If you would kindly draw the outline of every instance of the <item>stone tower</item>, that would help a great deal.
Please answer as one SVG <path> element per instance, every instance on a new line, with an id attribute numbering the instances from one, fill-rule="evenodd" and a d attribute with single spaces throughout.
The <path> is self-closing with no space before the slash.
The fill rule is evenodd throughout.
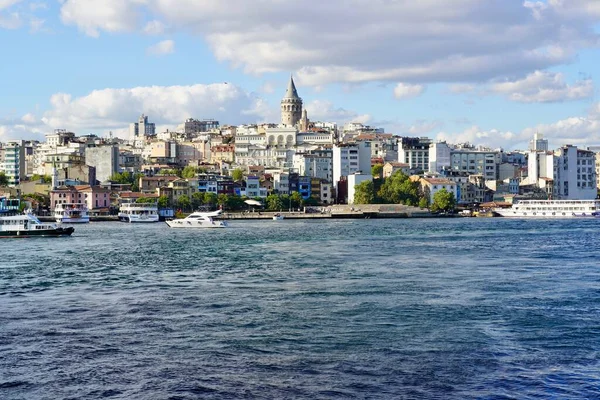
<path id="1" fill-rule="evenodd" d="M 292 77 L 290 75 L 290 80 L 284 97 L 281 102 L 281 123 L 288 126 L 295 126 L 300 120 L 302 116 L 302 108 L 303 104 L 302 100 L 298 95 L 294 82 Z"/>

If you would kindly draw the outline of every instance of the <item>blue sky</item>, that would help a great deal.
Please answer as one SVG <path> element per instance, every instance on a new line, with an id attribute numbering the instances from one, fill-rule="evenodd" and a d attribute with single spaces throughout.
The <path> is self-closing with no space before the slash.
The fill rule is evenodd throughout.
<path id="1" fill-rule="evenodd" d="M 356 121 L 383 127 L 391 133 L 522 149 L 536 130 L 546 135 L 554 147 L 567 143 L 582 145 L 600 144 L 600 109 L 597 84 L 600 2 L 595 0 L 506 1 L 502 0 L 456 0 L 451 9 L 445 1 L 337 0 L 326 2 L 308 0 L 299 4 L 274 0 L 249 1 L 245 0 L 73 0 L 51 1 L 0 0 L 0 46 L 3 58 L 0 74 L 0 140 L 19 138 L 39 139 L 57 127 L 85 133 L 126 135 L 128 123 L 144 112 L 162 128 L 174 128 L 187 117 L 219 119 L 223 123 L 279 122 L 279 102 L 292 72 L 311 119 L 342 123 Z"/>

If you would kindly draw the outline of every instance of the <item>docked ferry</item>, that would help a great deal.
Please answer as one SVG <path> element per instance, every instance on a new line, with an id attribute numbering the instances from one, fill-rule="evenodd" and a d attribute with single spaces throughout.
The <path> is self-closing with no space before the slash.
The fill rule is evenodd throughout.
<path id="1" fill-rule="evenodd" d="M 0 238 L 18 237 L 51 236 L 70 236 L 74 231 L 74 227 L 63 227 L 54 223 L 43 223 L 34 215 L 30 213 L 25 213 L 27 214 L 20 215 L 0 217 Z"/>
<path id="2" fill-rule="evenodd" d="M 497 208 L 493 211 L 503 217 L 530 218 L 563 218 L 586 217 L 600 217 L 600 200 L 520 200 L 509 208 Z"/>
<path id="3" fill-rule="evenodd" d="M 120 207 L 118 217 L 120 221 L 134 223 L 150 223 L 159 221 L 158 207 L 156 203 L 123 203 Z"/>
<path id="4" fill-rule="evenodd" d="M 89 221 L 88 209 L 85 203 L 65 203 L 63 204 L 57 204 L 54 210 L 54 216 L 57 223 L 88 223 Z"/>

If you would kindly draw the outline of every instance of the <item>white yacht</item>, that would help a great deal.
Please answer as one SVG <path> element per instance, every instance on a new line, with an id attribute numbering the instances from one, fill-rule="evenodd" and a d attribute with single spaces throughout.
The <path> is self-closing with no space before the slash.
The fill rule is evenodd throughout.
<path id="1" fill-rule="evenodd" d="M 158 207 L 156 203 L 123 203 L 120 207 L 118 215 L 119 221 L 134 223 L 150 223 L 159 221 Z"/>
<path id="2" fill-rule="evenodd" d="M 276 214 L 271 218 L 276 221 L 282 220 L 284 219 L 284 215 L 283 215 L 279 213 Z"/>
<path id="3" fill-rule="evenodd" d="M 88 209 L 85 203 L 65 203 L 63 204 L 57 204 L 54 210 L 54 216 L 57 223 L 88 223 L 89 221 Z"/>
<path id="4" fill-rule="evenodd" d="M 0 238 L 19 237 L 50 236 L 70 236 L 74 231 L 74 227 L 66 227 L 66 228 L 54 223 L 43 223 L 34 215 L 30 213 L 25 213 L 27 214 L 0 217 Z"/>
<path id="5" fill-rule="evenodd" d="M 493 211 L 503 217 L 528 218 L 563 218 L 586 217 L 600 217 L 600 200 L 521 200 L 514 204 L 509 208 L 497 208 Z"/>
<path id="6" fill-rule="evenodd" d="M 218 216 L 221 212 L 221 210 L 218 210 L 214 212 L 195 212 L 182 219 L 178 219 L 170 220 L 165 221 L 169 227 L 174 228 L 225 228 L 227 225 L 225 221 L 216 221 L 212 218 Z"/>

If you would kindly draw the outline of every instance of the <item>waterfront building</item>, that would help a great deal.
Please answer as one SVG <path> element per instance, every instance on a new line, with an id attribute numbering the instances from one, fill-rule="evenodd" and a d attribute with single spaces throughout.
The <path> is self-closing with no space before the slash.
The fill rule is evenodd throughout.
<path id="1" fill-rule="evenodd" d="M 357 172 L 351 174 L 347 176 L 347 204 L 355 204 L 355 200 L 356 186 L 366 181 L 373 181 L 373 176 L 369 173 L 363 173 Z"/>
<path id="2" fill-rule="evenodd" d="M 425 196 L 427 196 L 431 205 L 434 199 L 434 195 L 438 192 L 444 189 L 449 192 L 453 194 L 455 199 L 459 198 L 458 185 L 454 182 L 449 179 L 445 178 L 420 178 L 419 182 L 421 187 L 421 189 Z"/>
<path id="3" fill-rule="evenodd" d="M 371 171 L 371 142 L 359 142 L 357 143 L 353 143 L 334 145 L 333 148 L 333 184 L 336 189 L 338 183 L 341 179 L 357 172 L 368 173 Z"/>
<path id="4" fill-rule="evenodd" d="M 501 152 L 493 150 L 478 148 L 467 144 L 451 150 L 450 155 L 451 163 L 451 167 L 453 170 L 464 171 L 476 175 L 483 175 L 486 180 L 494 180 L 498 178 L 498 166 L 501 161 Z"/>
<path id="5" fill-rule="evenodd" d="M 50 205 L 51 209 L 55 208 L 57 204 L 78 203 L 86 203 L 89 212 L 100 213 L 109 212 L 109 208 L 111 203 L 110 198 L 110 191 L 99 186 L 87 185 L 79 185 L 77 186 L 60 186 L 50 191 Z"/>
<path id="6" fill-rule="evenodd" d="M 309 176 L 298 176 L 298 182 L 297 191 L 302 197 L 305 200 L 311 197 L 312 192 L 311 189 L 311 177 Z"/>
<path id="7" fill-rule="evenodd" d="M 579 149 L 575 146 L 567 145 L 560 148 L 555 152 L 554 165 L 554 187 L 553 189 L 554 199 L 561 200 L 590 200 L 597 198 L 596 159 L 596 154 L 592 151 Z"/>
<path id="8" fill-rule="evenodd" d="M 280 194 L 291 194 L 290 185 L 290 173 L 281 171 L 276 171 L 272 173 L 273 181 L 273 189 L 275 193 Z"/>
<path id="9" fill-rule="evenodd" d="M 333 195 L 331 182 L 323 179 L 317 178 L 311 178 L 311 197 L 321 204 L 329 204 L 333 203 Z"/>
<path id="10" fill-rule="evenodd" d="M 429 164 L 429 158 L 430 146 L 432 142 L 430 138 L 423 137 L 419 138 L 411 137 L 400 137 L 398 145 L 398 162 L 410 164 L 409 165 L 412 171 L 420 172 L 428 171 L 430 167 Z"/>

